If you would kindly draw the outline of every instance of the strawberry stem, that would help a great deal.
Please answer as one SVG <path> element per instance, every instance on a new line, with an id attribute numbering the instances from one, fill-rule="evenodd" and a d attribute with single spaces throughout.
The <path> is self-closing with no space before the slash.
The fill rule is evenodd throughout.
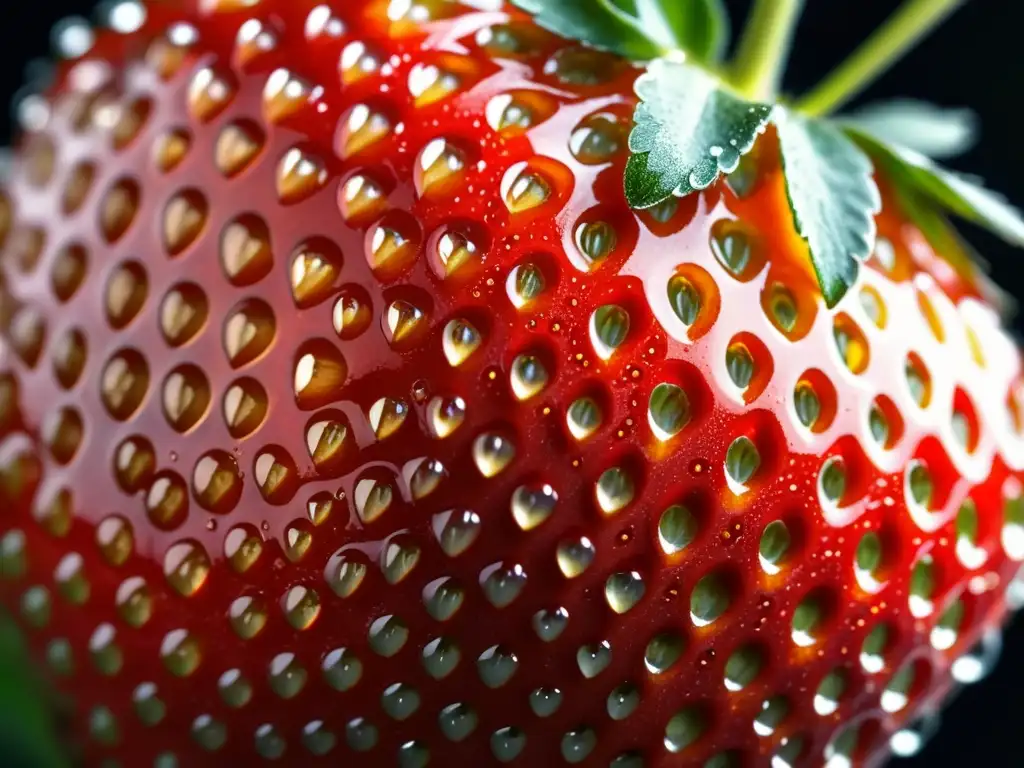
<path id="1" fill-rule="evenodd" d="M 831 114 L 855 97 L 929 33 L 966 0 L 908 0 L 869 38 L 845 61 L 808 94 L 796 104 L 796 108 L 808 115 L 819 116 Z"/>
<path id="2" fill-rule="evenodd" d="M 789 55 L 794 30 L 804 5 L 804 0 L 756 0 L 745 28 L 732 69 L 731 84 L 742 94 L 751 100 L 764 101 L 773 101 L 778 91 Z"/>

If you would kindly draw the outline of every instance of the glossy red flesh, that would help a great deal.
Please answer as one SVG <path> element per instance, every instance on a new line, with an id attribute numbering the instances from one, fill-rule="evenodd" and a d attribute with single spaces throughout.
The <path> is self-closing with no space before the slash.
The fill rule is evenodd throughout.
<path id="1" fill-rule="evenodd" d="M 430 749 L 432 764 L 491 764 L 490 734 L 511 725 L 527 737 L 517 764 L 557 765 L 564 733 L 585 726 L 597 737 L 588 766 L 634 751 L 649 765 L 699 764 L 725 750 L 741 765 L 765 764 L 787 739 L 804 738 L 801 760 L 814 765 L 843 727 L 861 724 L 854 763 L 879 760 L 889 735 L 945 695 L 949 665 L 1001 620 L 1015 566 L 1005 550 L 1004 502 L 1018 496 L 1024 449 L 1007 405 L 1020 368 L 1017 352 L 976 290 L 945 266 L 891 204 L 877 222 L 896 257 L 889 270 L 874 262 L 863 278 L 885 304 L 885 329 L 873 328 L 853 294 L 834 312 L 824 308 L 791 225 L 775 158 L 763 152 L 758 187 L 743 199 L 722 185 L 684 201 L 665 224 L 626 208 L 620 186 L 635 71 L 600 54 L 584 53 L 586 70 L 609 74 L 600 85 L 574 85 L 543 69 L 567 43 L 531 28 L 517 11 L 479 12 L 438 2 L 412 3 L 439 18 L 427 25 L 386 18 L 387 2 L 329 2 L 344 33 L 311 35 L 307 22 L 317 2 L 158 3 L 143 33 L 124 41 L 107 32 L 84 61 L 66 66 L 47 126 L 28 137 L 0 209 L 5 251 L 0 292 L 7 340 L 0 350 L 0 425 L 0 472 L 7 487 L 0 533 L 24 532 L 26 567 L 0 582 L 2 602 L 15 608 L 31 584 L 49 589 L 53 616 L 30 636 L 41 661 L 53 638 L 68 638 L 77 663 L 57 687 L 75 696 L 76 731 L 90 763 L 111 756 L 135 766 L 172 751 L 183 765 L 255 763 L 254 733 L 271 722 L 287 744 L 285 760 L 314 761 L 301 739 L 304 725 L 320 719 L 338 740 L 327 760 L 353 765 L 395 765 L 400 745 L 413 740 Z M 146 515 L 147 486 L 129 494 L 116 481 L 116 449 L 134 435 L 154 445 L 155 466 L 144 485 L 170 479 L 188 487 L 202 458 L 214 450 L 236 474 L 209 512 L 193 489 L 186 514 L 156 527 Z M 144 359 L 149 376 L 139 409 L 115 419 L 100 399 L 105 362 L 129 348 Z M 321 301 L 298 308 L 291 288 L 295 247 L 315 236 L 342 254 Z M 208 317 L 187 343 L 173 348 L 160 331 L 161 304 L 171 287 L 184 281 L 205 295 Z M 269 266 L 230 280 L 222 264 L 222 232 L 240 217 L 268 235 Z M 553 111 L 525 135 L 501 135 L 488 125 L 487 102 L 514 89 L 532 92 Z M 303 354 L 326 351 L 344 356 L 346 381 L 312 403 L 297 403 L 292 384 Z M 692 417 L 679 436 L 660 442 L 647 423 L 649 393 L 660 382 L 676 383 L 688 393 Z M 616 118 L 620 148 L 607 162 L 587 165 L 569 151 L 574 129 L 597 112 Z M 735 219 L 765 265 L 738 280 L 712 255 L 713 227 Z M 267 417 L 240 440 L 225 423 L 223 400 L 241 378 L 267 392 Z M 165 577 L 166 553 L 184 542 L 199 546 L 211 562 L 208 576 L 192 597 L 180 596 Z M 215 160 L 218 136 L 237 120 L 266 134 L 256 157 L 230 179 Z M 534 530 L 520 531 L 508 508 L 516 487 L 549 482 L 559 496 L 555 514 Z M 348 158 L 339 137 L 352 108 L 364 102 L 384 110 L 393 130 Z M 465 553 L 449 558 L 434 537 L 433 516 L 452 509 L 478 512 L 481 532 Z M 209 387 L 209 403 L 174 426 L 161 408 L 166 378 L 176 371 Z M 683 552 L 667 556 L 658 543 L 658 517 L 673 503 L 686 503 L 701 521 L 699 536 Z M 113 324 L 104 307 L 108 281 L 126 259 L 145 275 L 145 299 Z M 629 336 L 606 362 L 596 355 L 588 326 L 593 310 L 614 303 L 629 312 Z M 437 137 L 461 148 L 464 171 L 424 194 L 418 156 Z M 368 262 L 380 216 L 415 245 L 407 265 L 376 277 Z M 316 467 L 307 448 L 307 428 L 328 417 L 347 423 L 349 448 L 337 463 Z M 730 608 L 706 628 L 690 620 L 690 592 L 710 572 L 731 585 Z M 345 182 L 364 172 L 387 192 L 379 212 L 349 223 L 338 208 Z M 580 221 L 606 220 L 618 234 L 616 250 L 587 273 L 573 236 Z M 222 339 L 240 303 L 273 324 L 232 367 Z M 523 161 L 550 185 L 551 198 L 529 211 L 510 214 L 502 196 Z M 281 193 L 278 162 L 294 147 L 322 170 L 321 180 L 298 202 Z M 527 584 L 512 604 L 499 610 L 486 600 L 479 581 L 493 563 L 522 566 Z M 766 668 L 743 692 L 726 691 L 723 668 L 732 651 L 752 641 L 764 648 Z M 740 435 L 753 439 L 763 460 L 746 493 L 725 482 L 725 450 Z M 515 459 L 496 477 L 484 480 L 473 461 L 473 439 L 491 429 L 515 444 Z M 843 312 L 866 337 L 870 360 L 859 376 L 845 369 L 834 342 L 834 317 Z M 100 225 L 104 194 L 122 178 L 137 183 L 139 200 L 122 235 Z M 636 485 L 632 503 L 612 516 L 601 513 L 593 490 L 603 471 L 623 466 Z M 512 360 L 523 352 L 537 353 L 550 374 L 542 393 L 520 403 L 509 388 Z M 343 290 L 368 297 L 373 317 L 357 337 L 340 339 L 332 324 L 332 307 Z M 475 41 L 479 31 L 509 21 L 537 47 L 529 54 L 496 60 Z M 451 318 L 468 318 L 484 339 L 474 355 L 454 369 L 442 353 L 442 331 Z M 363 661 L 363 677 L 350 692 L 334 692 L 321 678 L 322 657 L 343 646 Z M 854 576 L 855 547 L 869 528 L 884 537 L 882 584 L 870 592 Z M 689 705 L 702 708 L 707 731 L 679 756 L 662 746 L 668 720 Z M 910 569 L 925 554 L 933 558 L 937 581 L 931 613 L 914 619 L 907 607 Z M 702 291 L 703 315 L 689 331 L 670 310 L 666 286 L 681 271 Z M 161 663 L 161 644 L 178 628 L 199 642 L 200 662 L 192 674 L 176 678 Z M 315 90 L 269 120 L 264 85 L 283 66 Z M 668 628 L 685 638 L 684 654 L 668 673 L 655 677 L 643 667 L 646 642 Z M 323 573 L 340 549 L 368 565 L 363 585 L 346 599 L 334 595 Z M 510 270 L 529 260 L 543 271 L 547 290 L 528 308 L 516 310 L 506 288 Z M 815 644 L 801 649 L 790 636 L 793 610 L 812 591 L 828 607 Z M 866 414 L 878 394 L 892 399 L 903 426 L 887 451 L 871 444 Z M 292 652 L 308 676 L 301 693 L 286 702 L 268 686 L 268 666 L 281 652 Z M 781 518 L 794 541 L 779 574 L 769 576 L 757 561 L 762 529 Z M 423 606 L 424 587 L 445 576 L 462 586 L 465 602 L 448 622 L 432 619 Z M 122 108 L 142 97 L 152 108 L 122 149 L 113 149 L 103 106 Z M 813 434 L 795 419 L 792 389 L 807 371 L 821 386 L 823 422 Z M 367 645 L 369 625 L 384 614 L 401 617 L 410 633 L 398 655 L 384 659 Z M 609 608 L 603 591 L 609 575 L 632 570 L 643 576 L 644 597 L 622 617 Z M 69 553 L 80 553 L 91 591 L 84 605 L 72 606 L 59 593 L 53 574 Z M 419 662 L 423 646 L 442 635 L 458 644 L 463 660 L 448 678 L 435 682 Z M 589 537 L 598 555 L 583 575 L 568 581 L 556 565 L 556 545 L 574 535 Z M 921 659 L 909 706 L 894 715 L 878 708 L 886 681 L 910 659 Z M 392 484 L 395 499 L 379 519 L 365 523 L 356 512 L 356 484 L 369 476 Z M 51 274 L 69 243 L 85 249 L 84 280 L 63 303 L 55 297 Z M 141 628 L 130 627 L 117 607 L 118 588 L 136 576 L 146 580 L 153 612 Z M 842 456 L 850 479 L 840 509 L 821 510 L 817 475 L 829 456 Z M 459 78 L 455 93 L 416 107 L 408 85 L 431 63 Z M 497 691 L 483 685 L 474 660 L 495 644 L 514 651 L 519 667 Z M 778 282 L 793 292 L 800 317 L 788 340 L 762 307 L 762 291 Z M 566 408 L 583 393 L 603 404 L 604 425 L 582 443 L 566 429 Z M 86 363 L 75 383 L 61 382 L 53 367 L 62 335 L 77 327 L 86 343 Z M 194 23 L 199 39 L 161 79 L 155 68 L 175 55 L 150 42 L 177 20 Z M 229 97 L 218 114 L 199 120 L 194 83 L 204 66 L 226 79 Z M 436 243 L 448 231 L 475 241 L 480 258 L 445 279 Z M 444 441 L 429 432 L 431 400 L 456 395 L 466 401 L 466 421 Z M 240 639 L 227 619 L 232 602 L 245 595 L 263 601 L 267 623 L 253 639 Z M 421 457 L 442 462 L 447 475 L 428 497 L 414 502 L 403 468 Z M 977 560 L 966 565 L 957 554 L 956 512 L 969 494 L 978 509 Z M 905 474 L 916 457 L 935 478 L 931 510 L 912 513 L 905 500 Z M 89 659 L 89 640 L 105 622 L 113 626 L 124 664 L 103 676 Z M 441 734 L 437 713 L 456 701 L 472 706 L 479 720 L 471 736 L 456 744 Z M 236 573 L 224 555 L 229 534 L 240 527 L 262 540 L 262 553 L 248 572 Z M 724 357 L 739 333 L 758 368 L 744 396 L 727 378 Z M 295 586 L 316 591 L 320 615 L 303 631 L 290 625 L 281 605 Z M 339 59 L 357 41 L 378 54 L 383 68 L 340 86 Z M 967 612 L 952 649 L 934 650 L 928 635 L 946 606 L 959 597 Z M 869 673 L 857 661 L 864 638 L 882 621 L 894 631 L 881 672 Z M 383 689 L 400 681 L 419 691 L 418 711 L 399 723 L 380 708 Z M 132 692 L 143 682 L 154 682 L 167 709 L 161 723 L 147 728 L 132 710 Z M 422 331 L 394 345 L 386 308 L 399 299 L 425 314 Z M 368 414 L 382 396 L 404 404 L 410 413 L 396 433 L 378 440 Z M 902 363 L 909 351 L 918 355 L 931 379 L 931 402 L 920 410 L 908 395 Z M 60 202 L 78 161 L 95 163 L 95 176 L 79 211 L 62 214 Z M 834 714 L 817 715 L 812 698 L 822 678 L 838 666 L 849 678 Z M 112 514 L 130 523 L 134 541 L 125 563 L 113 565 L 96 541 L 113 531 Z M 398 584 L 388 584 L 378 564 L 394 544 L 418 548 L 418 562 Z M 254 688 L 250 703 L 233 710 L 218 696 L 218 677 L 236 667 Z M 189 138 L 190 148 L 173 170 L 157 171 L 153 146 L 172 129 Z M 641 704 L 624 722 L 608 718 L 605 697 L 625 681 L 639 687 Z M 750 726 L 766 698 L 788 696 L 789 716 L 766 738 Z M 534 612 L 558 607 L 570 613 L 564 634 L 544 644 L 530 626 Z M 93 97 L 74 94 L 75 74 L 109 59 L 115 78 Z M 208 753 L 189 737 L 199 715 L 210 715 L 227 729 L 224 746 Z M 345 724 L 361 716 L 380 729 L 373 751 L 356 753 L 345 744 Z M 577 649 L 610 642 L 612 662 L 592 680 L 580 675 Z M 120 723 L 115 746 L 89 738 L 89 712 L 106 705 Z M 562 689 L 563 706 L 545 720 L 530 712 L 529 693 L 542 685 Z M 62 491 L 70 498 L 70 530 L 55 536 L 38 521 Z M 289 471 L 282 488 L 268 500 L 260 491 L 268 449 Z M 168 201 L 185 194 L 202 223 L 189 234 L 177 219 L 166 224 Z M 262 51 L 236 43 L 242 24 L 256 18 L 277 42 Z M 970 453 L 952 443 L 953 402 L 971 413 Z M 317 526 L 307 518 L 308 501 L 326 493 L 336 497 L 330 517 Z M 76 414 L 84 432 L 64 453 L 46 446 L 46 434 L 73 435 Z M 297 530 L 311 539 L 295 562 L 283 548 Z M 35 316 L 46 332 L 36 361 L 27 343 Z M 84 106 L 91 126 L 72 129 L 71 111 Z M 59 405 L 71 419 L 54 428 L 50 414 Z M 36 259 L 31 257 L 32 231 L 44 238 Z M 939 318 L 930 327 L 921 301 Z"/>

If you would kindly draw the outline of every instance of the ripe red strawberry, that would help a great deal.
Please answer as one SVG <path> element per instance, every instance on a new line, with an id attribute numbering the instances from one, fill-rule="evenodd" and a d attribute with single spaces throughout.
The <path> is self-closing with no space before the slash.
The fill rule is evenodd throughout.
<path id="1" fill-rule="evenodd" d="M 88 52 L 62 66 L 55 87 L 22 106 L 27 130 L 0 204 L 0 500 L 0 601 L 16 613 L 53 685 L 72 698 L 75 741 L 89 765 L 252 765 L 262 758 L 353 765 L 803 765 L 873 764 L 912 741 L 952 687 L 988 665 L 1024 549 L 1021 359 L 979 283 L 936 252 L 895 196 L 886 192 L 875 252 L 846 301 L 829 310 L 790 216 L 778 152 L 766 143 L 729 183 L 637 213 L 622 195 L 637 68 L 541 29 L 524 12 L 481 0 L 163 0 L 127 31 L 101 31 Z"/>

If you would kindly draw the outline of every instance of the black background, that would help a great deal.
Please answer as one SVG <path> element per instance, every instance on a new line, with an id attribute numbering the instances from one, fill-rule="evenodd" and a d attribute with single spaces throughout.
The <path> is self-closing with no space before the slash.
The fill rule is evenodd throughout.
<path id="1" fill-rule="evenodd" d="M 968 0 L 957 15 L 875 85 L 863 99 L 911 96 L 950 106 L 971 105 L 982 117 L 983 135 L 978 147 L 952 164 L 958 169 L 983 176 L 990 185 L 1024 205 L 1024 112 L 1021 95 L 1024 90 L 1024 0 Z M 1022 765 L 1019 714 L 1024 711 L 1024 622 L 1021 618 L 1009 629 L 1001 662 L 989 679 L 964 691 L 944 713 L 941 731 L 917 759 L 897 763 L 902 768 L 923 766 Z M 795 93 L 809 88 L 898 6 L 897 0 L 808 0 L 785 88 Z M 49 28 L 67 14 L 89 14 L 92 0 L 0 0 L 0 101 L 8 103 L 24 81 L 25 62 L 48 53 Z M 983 232 L 966 228 L 970 240 L 992 264 L 994 278 L 1019 299 L 1024 299 L 1024 255 Z M 728 0 L 737 28 L 750 0 Z M 0 120 L 0 144 L 10 142 L 10 120 Z"/>

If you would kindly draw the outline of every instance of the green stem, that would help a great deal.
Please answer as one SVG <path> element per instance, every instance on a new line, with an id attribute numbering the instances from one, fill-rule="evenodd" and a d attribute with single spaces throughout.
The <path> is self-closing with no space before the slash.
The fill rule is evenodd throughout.
<path id="1" fill-rule="evenodd" d="M 732 69 L 731 84 L 741 93 L 753 100 L 772 101 L 777 94 L 791 47 L 793 33 L 804 4 L 804 0 L 756 0 L 745 28 Z"/>
<path id="2" fill-rule="evenodd" d="M 966 0 L 906 0 L 884 25 L 869 38 L 844 62 L 808 94 L 796 104 L 796 108 L 804 113 L 817 116 L 831 114 L 856 96 L 930 32 Z"/>

